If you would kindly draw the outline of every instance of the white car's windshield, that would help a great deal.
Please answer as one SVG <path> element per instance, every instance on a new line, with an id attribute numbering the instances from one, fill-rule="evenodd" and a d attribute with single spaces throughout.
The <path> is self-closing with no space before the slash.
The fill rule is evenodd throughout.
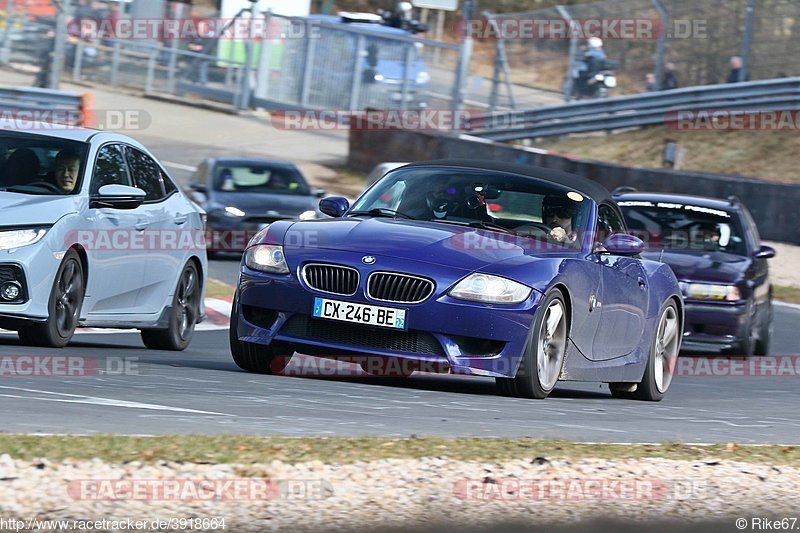
<path id="1" fill-rule="evenodd" d="M 0 191 L 36 195 L 64 195 L 75 194 L 80 190 L 81 180 L 85 167 L 87 148 L 85 143 L 45 136 L 0 132 Z"/>

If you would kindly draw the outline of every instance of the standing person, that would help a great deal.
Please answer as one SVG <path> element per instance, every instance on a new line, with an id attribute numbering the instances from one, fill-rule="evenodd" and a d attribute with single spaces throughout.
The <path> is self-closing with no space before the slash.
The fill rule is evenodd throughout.
<path id="1" fill-rule="evenodd" d="M 727 78 L 726 83 L 738 83 L 740 80 L 740 76 L 741 70 L 743 66 L 742 58 L 738 56 L 734 56 L 730 58 L 730 62 L 731 70 Z M 740 81 L 749 81 L 749 74 L 745 79 Z"/>
<path id="2" fill-rule="evenodd" d="M 660 90 L 669 90 L 678 88 L 679 84 L 676 76 L 674 72 L 675 70 L 675 64 L 671 62 L 666 63 L 661 83 Z"/>
<path id="3" fill-rule="evenodd" d="M 654 92 L 658 90 L 656 84 L 656 78 L 654 73 L 647 73 L 645 81 L 646 81 L 646 92 Z"/>

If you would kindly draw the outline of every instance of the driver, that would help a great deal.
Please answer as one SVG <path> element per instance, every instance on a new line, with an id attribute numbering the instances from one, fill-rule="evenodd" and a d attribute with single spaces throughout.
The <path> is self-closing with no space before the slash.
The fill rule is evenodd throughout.
<path id="1" fill-rule="evenodd" d="M 56 183 L 65 194 L 72 193 L 77 183 L 80 167 L 81 157 L 76 153 L 69 150 L 61 150 L 56 157 L 54 175 Z"/>
<path id="2" fill-rule="evenodd" d="M 566 198 L 558 196 L 546 196 L 543 202 L 543 222 L 552 228 L 549 235 L 553 240 L 562 243 L 571 243 L 577 241 L 577 235 L 573 229 L 574 218 L 577 213 L 577 207 L 575 203 Z"/>

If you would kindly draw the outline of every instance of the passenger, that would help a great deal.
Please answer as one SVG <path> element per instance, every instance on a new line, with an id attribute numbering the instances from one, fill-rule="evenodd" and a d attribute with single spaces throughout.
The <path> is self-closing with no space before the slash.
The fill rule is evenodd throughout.
<path id="1" fill-rule="evenodd" d="M 12 153 L 8 158 L 3 182 L 3 186 L 10 187 L 20 185 L 27 185 L 37 180 L 40 172 L 41 163 L 37 155 L 33 150 L 26 148 L 19 148 Z"/>
<path id="2" fill-rule="evenodd" d="M 573 230 L 573 218 L 577 213 L 577 208 L 575 203 L 566 198 L 550 196 L 545 198 L 543 205 L 543 219 L 544 223 L 552 228 L 549 234 L 550 237 L 560 243 L 574 243 L 577 239 L 577 235 Z"/>
<path id="3" fill-rule="evenodd" d="M 54 175 L 56 183 L 66 195 L 73 192 L 77 183 L 81 164 L 81 156 L 74 152 L 69 150 L 63 150 L 58 153 L 55 162 L 55 170 Z"/>

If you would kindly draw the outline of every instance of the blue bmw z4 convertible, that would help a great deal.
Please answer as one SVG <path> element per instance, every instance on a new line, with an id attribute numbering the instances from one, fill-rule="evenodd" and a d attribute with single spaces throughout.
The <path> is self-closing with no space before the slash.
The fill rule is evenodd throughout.
<path id="1" fill-rule="evenodd" d="M 527 398 L 546 398 L 560 381 L 607 382 L 614 397 L 659 401 L 670 386 L 681 343 L 683 305 L 679 284 L 668 265 L 640 258 L 645 243 L 627 233 L 623 217 L 607 190 L 595 182 L 559 171 L 494 162 L 442 161 L 411 164 L 394 170 L 371 187 L 351 206 L 345 198 L 323 198 L 319 210 L 334 218 L 314 221 L 278 221 L 263 230 L 248 244 L 233 305 L 230 340 L 234 362 L 246 371 L 271 374 L 283 372 L 294 351 L 331 359 L 361 355 L 416 364 L 418 369 L 433 364 L 448 373 L 495 377 L 500 393 Z"/>

